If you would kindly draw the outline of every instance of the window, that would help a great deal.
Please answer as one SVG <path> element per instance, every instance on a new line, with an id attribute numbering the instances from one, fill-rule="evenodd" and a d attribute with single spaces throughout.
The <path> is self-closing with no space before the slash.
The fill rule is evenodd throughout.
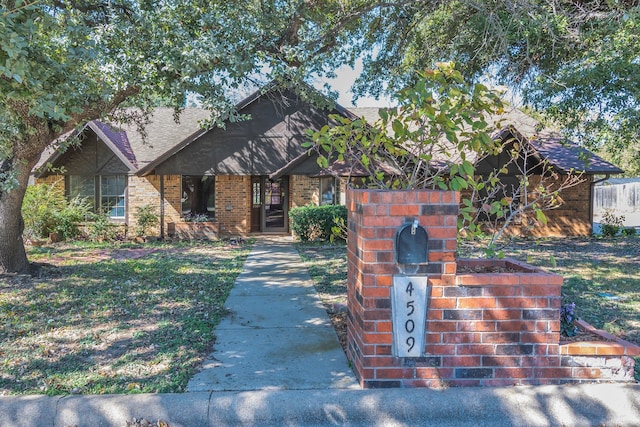
<path id="1" fill-rule="evenodd" d="M 205 215 L 210 218 L 215 218 L 215 176 L 190 176 L 182 176 L 182 190 L 181 207 L 183 215 Z"/>
<path id="2" fill-rule="evenodd" d="M 324 177 L 320 179 L 320 205 L 339 204 L 345 204 L 344 195 L 340 191 L 340 182 L 339 178 L 331 177 Z"/>
<path id="3" fill-rule="evenodd" d="M 85 199 L 92 205 L 94 212 L 101 212 L 107 214 L 110 218 L 119 219 L 125 218 L 126 208 L 125 196 L 126 186 L 126 175 L 100 176 L 84 176 L 72 175 L 68 177 L 68 194 L 69 198 L 79 197 Z"/>
<path id="4" fill-rule="evenodd" d="M 68 191 L 69 199 L 77 198 L 76 197 L 84 199 L 92 206 L 94 211 L 96 207 L 95 202 L 95 176 L 81 176 L 73 175 L 68 178 L 69 182 L 68 187 Z"/>
<path id="5" fill-rule="evenodd" d="M 110 218 L 125 218 L 125 182 L 126 180 L 124 175 L 117 175 L 115 176 L 101 176 L 100 179 L 101 184 L 100 199 L 100 207 L 102 212 L 107 212 Z"/>
<path id="6" fill-rule="evenodd" d="M 253 207 L 260 207 L 261 205 L 261 182 L 259 178 L 258 179 L 254 179 L 252 183 L 252 201 Z"/>

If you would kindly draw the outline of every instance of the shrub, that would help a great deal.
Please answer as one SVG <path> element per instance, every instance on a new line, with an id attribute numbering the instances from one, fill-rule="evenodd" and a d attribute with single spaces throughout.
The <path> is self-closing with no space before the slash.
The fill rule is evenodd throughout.
<path id="1" fill-rule="evenodd" d="M 142 236 L 146 235 L 148 230 L 153 227 L 157 226 L 159 224 L 159 220 L 158 216 L 155 212 L 155 207 L 152 205 L 145 205 L 137 208 L 137 216 L 136 229 L 135 229 L 137 236 Z"/>
<path id="2" fill-rule="evenodd" d="M 80 234 L 79 224 L 91 215 L 91 206 L 83 199 L 77 198 L 67 201 L 63 191 L 60 187 L 54 184 L 36 184 L 27 188 L 22 207 L 22 213 L 25 224 L 25 237 L 32 238 L 47 238 L 52 233 L 56 233 L 63 239 L 68 239 L 76 237 Z"/>
<path id="3" fill-rule="evenodd" d="M 623 227 L 623 225 L 625 218 L 624 216 L 619 216 L 615 215 L 613 210 L 609 209 L 604 209 L 602 216 L 602 235 L 606 237 L 612 237 L 617 235 Z"/>
<path id="4" fill-rule="evenodd" d="M 119 238 L 118 233 L 118 224 L 112 223 L 107 215 L 97 215 L 94 220 L 88 224 L 89 238 L 94 241 L 114 241 Z"/>
<path id="5" fill-rule="evenodd" d="M 330 240 L 332 236 L 332 229 L 340 223 L 346 223 L 347 215 L 347 210 L 345 206 L 335 205 L 313 206 L 308 206 L 292 208 L 290 212 L 291 228 L 301 241 L 320 240 Z"/>
<path id="6" fill-rule="evenodd" d="M 635 236 L 637 232 L 635 228 L 633 227 L 628 227 L 623 229 L 622 234 L 626 236 Z"/>

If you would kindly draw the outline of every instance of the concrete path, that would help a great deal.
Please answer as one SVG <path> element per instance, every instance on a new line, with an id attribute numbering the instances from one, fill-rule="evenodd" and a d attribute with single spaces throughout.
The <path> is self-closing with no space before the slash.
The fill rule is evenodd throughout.
<path id="1" fill-rule="evenodd" d="M 349 367 L 330 320 L 318 297 L 308 272 L 292 244 L 282 239 L 270 239 L 257 242 L 245 263 L 243 271 L 238 277 L 225 305 L 230 312 L 216 328 L 214 351 L 204 363 L 201 371 L 192 378 L 187 387 L 188 392 L 213 391 L 277 390 L 299 390 L 345 388 L 358 388 L 358 384 Z"/>

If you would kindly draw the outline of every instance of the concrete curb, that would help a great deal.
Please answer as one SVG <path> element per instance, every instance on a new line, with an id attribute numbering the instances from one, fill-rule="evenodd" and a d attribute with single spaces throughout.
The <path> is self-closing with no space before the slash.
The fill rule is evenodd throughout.
<path id="1" fill-rule="evenodd" d="M 163 419 L 172 427 L 193 426 L 315 426 L 338 425 L 363 426 L 559 426 L 636 426 L 640 424 L 640 384 L 583 384 L 563 386 L 540 386 L 484 388 L 352 390 L 268 390 L 237 392 L 201 392 L 178 394 L 158 394 L 48 397 L 42 396 L 0 397 L 0 426 L 15 427 L 30 426 L 125 427 L 126 421 L 134 418 Z"/>

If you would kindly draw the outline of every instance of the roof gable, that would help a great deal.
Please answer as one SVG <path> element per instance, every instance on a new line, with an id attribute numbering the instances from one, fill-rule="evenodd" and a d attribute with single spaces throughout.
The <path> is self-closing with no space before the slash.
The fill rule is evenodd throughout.
<path id="1" fill-rule="evenodd" d="M 240 102 L 237 106 L 239 115 L 251 115 L 251 120 L 236 122 L 227 121 L 224 128 L 213 128 L 184 140 L 138 171 L 143 176 L 151 173 L 166 174 L 182 173 L 187 174 L 228 174 L 251 175 L 270 175 L 297 158 L 307 150 L 301 145 L 308 140 L 306 129 L 317 129 L 329 123 L 329 115 L 333 113 L 345 115 L 347 111 L 338 105 L 331 111 L 320 109 L 303 100 L 291 90 L 269 86 L 266 91 L 259 91 Z"/>
<path id="2" fill-rule="evenodd" d="M 63 151 L 57 150 L 50 152 L 46 160 L 40 163 L 36 169 L 36 177 L 40 178 L 49 175 L 50 171 L 45 165 L 51 164 L 52 168 L 64 168 L 64 173 L 69 175 L 124 174 L 133 173 L 136 169 L 131 163 L 109 140 L 105 140 L 104 134 L 92 124 L 85 127 L 82 133 L 82 138 L 79 144 L 72 145 Z M 123 141 L 119 142 L 124 145 Z"/>
<path id="3" fill-rule="evenodd" d="M 306 129 L 317 129 L 330 122 L 329 114 L 337 114 L 354 119 L 361 117 L 372 124 L 379 120 L 379 108 L 345 108 L 337 104 L 332 111 L 317 108 L 299 98 L 293 91 L 270 85 L 261 91 L 257 91 L 237 104 L 238 115 L 252 115 L 252 120 L 237 122 L 227 121 L 225 128 L 202 129 L 201 122 L 211 116 L 209 111 L 197 108 L 183 109 L 176 123 L 173 108 L 158 108 L 153 111 L 142 135 L 135 125 L 91 121 L 80 132 L 91 132 L 106 146 L 122 165 L 117 167 L 115 159 L 101 165 L 110 170 L 119 170 L 144 176 L 155 172 L 169 174 L 259 174 L 278 176 L 293 172 L 304 174 L 340 174 L 346 172 L 344 165 L 323 171 L 314 161 L 308 161 L 309 156 L 301 144 L 307 140 Z M 490 126 L 494 125 L 500 128 L 493 137 L 504 139 L 513 136 L 526 139 L 537 154 L 560 172 L 581 171 L 590 174 L 620 174 L 622 170 L 589 151 L 563 139 L 558 132 L 542 128 L 536 120 L 515 108 L 510 108 L 503 115 L 489 117 Z M 41 171 L 38 177 L 48 174 L 41 167 L 47 162 L 61 167 L 72 157 L 77 161 L 82 158 L 77 149 L 71 149 L 76 154 L 66 153 L 56 150 L 50 155 L 42 155 L 43 159 L 36 169 Z M 100 168 L 100 161 L 88 158 L 85 151 L 84 161 L 94 161 L 86 170 Z M 443 165 L 454 160 L 450 159 L 439 159 Z"/>
<path id="4" fill-rule="evenodd" d="M 176 123 L 173 108 L 157 108 L 152 113 L 149 120 L 144 129 L 144 136 L 135 124 L 107 123 L 97 120 L 88 123 L 75 135 L 95 134 L 104 144 L 126 167 L 126 173 L 134 173 L 157 158 L 163 153 L 188 138 L 204 132 L 199 123 L 208 118 L 210 114 L 207 110 L 196 108 L 185 108 Z M 43 165 L 50 163 L 57 167 L 64 166 L 70 155 L 66 152 L 76 152 L 84 148 L 86 137 L 82 137 L 79 147 L 71 147 L 64 151 L 57 149 L 49 149 L 42 155 L 41 160 L 34 170 L 41 171 L 35 175 L 39 178 L 48 174 Z M 61 139 L 68 139 L 74 135 L 70 132 Z"/>

